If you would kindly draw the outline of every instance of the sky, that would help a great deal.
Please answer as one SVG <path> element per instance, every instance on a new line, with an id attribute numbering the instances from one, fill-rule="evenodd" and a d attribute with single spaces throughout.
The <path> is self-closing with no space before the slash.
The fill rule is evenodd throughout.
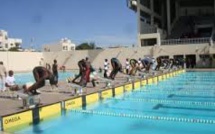
<path id="1" fill-rule="evenodd" d="M 65 37 L 70 39 L 77 45 L 84 42 L 93 42 L 99 47 L 104 47 L 118 45 L 129 45 L 136 44 L 137 36 L 137 28 L 136 15 L 133 11 L 128 8 L 126 4 L 126 0 L 1 0 L 0 13 L 0 29 L 8 31 L 9 38 L 21 38 L 23 41 L 22 48 L 29 48 L 32 46 L 36 49 L 41 49 L 42 45 L 56 42 Z"/>

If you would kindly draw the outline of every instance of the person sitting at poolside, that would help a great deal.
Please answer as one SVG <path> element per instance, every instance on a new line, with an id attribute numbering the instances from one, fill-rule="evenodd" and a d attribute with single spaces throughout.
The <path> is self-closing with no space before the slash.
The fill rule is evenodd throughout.
<path id="1" fill-rule="evenodd" d="M 57 85 L 57 83 L 54 78 L 54 76 L 51 72 L 50 70 L 46 69 L 47 68 L 40 66 L 38 66 L 34 68 L 33 71 L 34 78 L 36 82 L 32 85 L 33 86 L 27 87 L 25 84 L 23 87 L 25 93 L 29 93 L 29 92 L 33 94 L 34 95 L 39 93 L 36 90 L 44 86 L 45 86 L 45 80 L 49 80 L 51 86 L 53 87 L 53 86 L 57 87 L 56 83 Z"/>
<path id="2" fill-rule="evenodd" d="M 10 74 L 6 77 L 5 84 L 6 87 L 13 91 L 16 91 L 20 89 L 18 85 L 16 84 L 15 83 L 14 72 L 11 70 L 7 73 Z"/>
<path id="3" fill-rule="evenodd" d="M 116 75 L 119 71 L 122 72 L 122 66 L 120 62 L 117 58 L 112 58 L 111 60 L 112 70 L 110 74 L 109 78 L 114 80 Z"/>

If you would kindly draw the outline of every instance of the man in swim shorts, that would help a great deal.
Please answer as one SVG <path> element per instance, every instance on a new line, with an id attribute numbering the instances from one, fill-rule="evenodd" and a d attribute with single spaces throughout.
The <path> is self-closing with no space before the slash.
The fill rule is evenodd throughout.
<path id="1" fill-rule="evenodd" d="M 116 75 L 119 71 L 122 72 L 122 66 L 120 62 L 117 58 L 112 58 L 111 61 L 112 69 L 113 69 L 109 77 L 109 78 L 114 80 Z"/>
<path id="2" fill-rule="evenodd" d="M 29 92 L 33 94 L 34 95 L 39 93 L 36 90 L 44 86 L 45 86 L 45 80 L 49 80 L 51 86 L 55 86 L 57 87 L 56 83 L 57 84 L 57 82 L 55 80 L 54 76 L 51 72 L 50 70 L 46 69 L 47 68 L 40 66 L 38 66 L 34 68 L 33 71 L 34 78 L 36 82 L 31 86 L 29 87 L 25 86 L 25 85 L 23 86 L 24 90 L 25 93 L 29 93 Z"/>
<path id="3" fill-rule="evenodd" d="M 141 60 L 143 66 L 147 72 L 148 72 L 152 64 L 153 64 L 152 59 L 151 59 L 148 57 L 145 58 Z"/>
<path id="4" fill-rule="evenodd" d="M 73 83 L 80 84 L 81 85 L 86 84 L 86 78 L 83 77 L 85 77 L 86 63 L 84 59 L 83 59 L 79 61 L 78 64 L 79 69 L 79 73 L 72 81 Z M 80 76 L 81 78 L 81 79 L 79 83 L 75 82 L 75 80 L 79 78 Z"/>

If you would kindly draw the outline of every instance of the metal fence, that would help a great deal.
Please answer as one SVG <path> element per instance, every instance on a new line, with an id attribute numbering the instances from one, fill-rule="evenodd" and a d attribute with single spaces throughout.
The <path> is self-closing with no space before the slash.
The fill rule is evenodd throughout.
<path id="1" fill-rule="evenodd" d="M 153 33 L 157 33 L 157 28 L 153 27 L 149 28 L 145 28 L 141 29 L 141 34 L 148 34 Z"/>
<path id="2" fill-rule="evenodd" d="M 161 45 L 178 45 L 189 44 L 193 44 L 206 43 L 210 43 L 210 37 L 205 37 L 207 38 L 198 38 L 184 39 L 177 39 L 163 40 L 161 41 Z"/>

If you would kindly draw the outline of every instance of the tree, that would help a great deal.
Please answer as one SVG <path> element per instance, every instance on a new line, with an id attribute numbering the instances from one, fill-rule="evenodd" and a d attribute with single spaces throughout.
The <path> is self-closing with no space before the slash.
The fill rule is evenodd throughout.
<path id="1" fill-rule="evenodd" d="M 19 48 L 17 47 L 13 47 L 8 50 L 9 51 L 15 51 L 15 52 L 19 51 Z"/>
<path id="2" fill-rule="evenodd" d="M 84 42 L 86 43 L 81 43 L 80 45 L 76 46 L 76 50 L 82 50 L 95 49 L 96 47 L 95 43 L 91 42 L 90 43 Z"/>

